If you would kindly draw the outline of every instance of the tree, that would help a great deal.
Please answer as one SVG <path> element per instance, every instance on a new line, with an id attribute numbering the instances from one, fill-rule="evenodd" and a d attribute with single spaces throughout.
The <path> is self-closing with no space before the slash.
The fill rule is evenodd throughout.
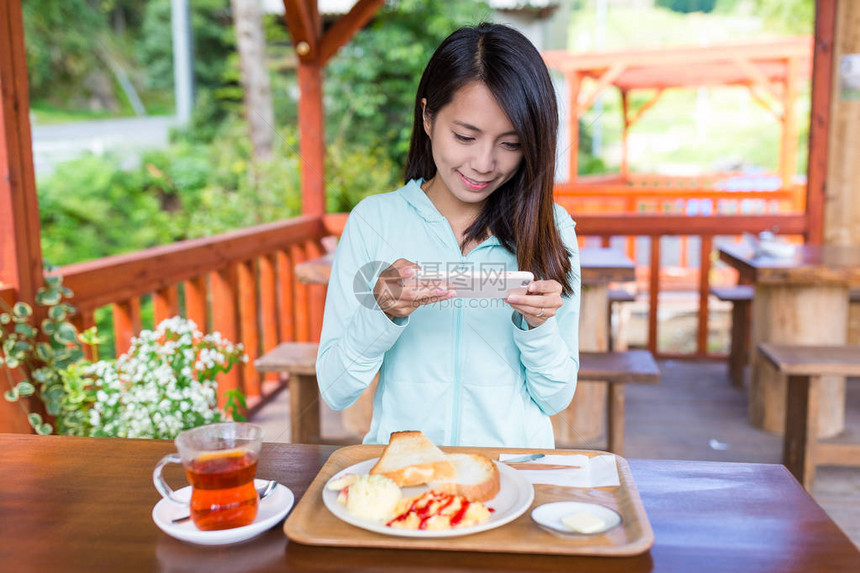
<path id="1" fill-rule="evenodd" d="M 274 116 L 270 83 L 266 62 L 265 44 L 259 2 L 258 0 L 232 0 L 232 4 L 237 47 L 240 59 L 241 79 L 243 89 L 246 117 L 255 160 L 268 159 L 272 156 L 273 142 Z"/>
<path id="2" fill-rule="evenodd" d="M 443 39 L 460 26 L 479 23 L 490 16 L 491 10 L 482 2 L 437 2 L 430 0 L 401 0 L 386 5 L 379 13 L 372 25 L 358 34 L 338 52 L 326 69 L 326 102 L 328 113 L 329 143 L 346 142 L 350 145 L 381 150 L 397 165 L 405 165 L 412 125 L 412 114 L 415 94 L 421 74 L 435 49 Z"/>
<path id="3" fill-rule="evenodd" d="M 657 5 L 673 11 L 683 13 L 700 12 L 709 13 L 714 10 L 717 0 L 657 0 Z"/>

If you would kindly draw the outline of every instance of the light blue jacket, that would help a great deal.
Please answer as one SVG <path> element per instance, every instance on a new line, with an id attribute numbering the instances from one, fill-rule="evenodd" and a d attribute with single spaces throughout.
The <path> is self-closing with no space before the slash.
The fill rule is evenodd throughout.
<path id="1" fill-rule="evenodd" d="M 337 248 L 327 294 L 321 341 L 316 366 L 321 395 L 332 408 L 338 411 L 353 404 L 380 370 L 378 387 L 374 397 L 372 423 L 364 443 L 387 443 L 391 432 L 403 430 L 422 430 L 436 445 L 455 445 L 554 448 L 553 433 L 549 416 L 567 408 L 574 394 L 577 379 L 580 284 L 579 256 L 573 221 L 560 205 L 555 207 L 556 224 L 571 255 L 573 293 L 555 315 L 533 330 L 502 299 L 474 299 L 456 298 L 417 308 L 408 318 L 390 320 L 377 305 L 371 291 L 382 269 L 401 257 L 423 266 L 461 265 L 478 271 L 481 264 L 503 263 L 510 270 L 518 270 L 516 258 L 492 236 L 464 256 L 449 224 L 421 189 L 419 181 L 413 180 L 395 192 L 368 197 L 352 210 Z"/>

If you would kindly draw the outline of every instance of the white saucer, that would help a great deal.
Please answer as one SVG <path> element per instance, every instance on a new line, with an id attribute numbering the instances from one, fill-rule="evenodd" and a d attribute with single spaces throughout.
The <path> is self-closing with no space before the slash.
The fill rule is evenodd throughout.
<path id="1" fill-rule="evenodd" d="M 237 543 L 251 538 L 271 528 L 283 519 L 294 505 L 294 496 L 290 489 L 279 483 L 270 495 L 260 502 L 257 515 L 254 521 L 249 525 L 226 530 L 200 531 L 191 520 L 175 524 L 171 520 L 188 514 L 188 508 L 166 499 L 160 500 L 153 509 L 152 516 L 155 523 L 162 531 L 175 538 L 188 542 L 203 545 L 219 545 Z M 176 491 L 176 496 L 183 500 L 190 500 L 191 485 Z M 258 488 L 265 486 L 268 480 L 256 479 L 254 485 Z"/>
<path id="2" fill-rule="evenodd" d="M 570 502 L 557 502 L 544 504 L 534 508 L 531 513 L 532 519 L 542 527 L 552 533 L 564 536 L 571 536 L 594 535 L 602 533 L 620 524 L 622 520 L 621 516 L 615 511 L 605 506 L 591 503 L 568 501 Z M 562 519 L 566 516 L 580 512 L 586 512 L 604 521 L 604 526 L 600 530 L 585 534 L 570 529 L 562 523 Z"/>

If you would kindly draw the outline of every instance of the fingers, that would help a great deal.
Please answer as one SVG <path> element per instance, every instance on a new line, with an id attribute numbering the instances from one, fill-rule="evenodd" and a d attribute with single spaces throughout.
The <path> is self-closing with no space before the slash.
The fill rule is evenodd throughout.
<path id="1" fill-rule="evenodd" d="M 513 309 L 522 314 L 528 323 L 532 326 L 537 326 L 556 314 L 557 310 L 562 306 L 563 302 L 561 296 L 562 289 L 559 282 L 551 280 L 535 281 L 528 286 L 526 295 L 511 295 L 506 300 Z"/>

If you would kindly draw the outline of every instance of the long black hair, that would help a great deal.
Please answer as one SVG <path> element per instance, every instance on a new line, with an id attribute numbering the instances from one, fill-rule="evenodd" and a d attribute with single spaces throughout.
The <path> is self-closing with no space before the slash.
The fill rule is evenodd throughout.
<path id="1" fill-rule="evenodd" d="M 486 86 L 517 132 L 523 157 L 519 168 L 512 178 L 490 195 L 482 211 L 466 231 L 464 242 L 481 241 L 491 233 L 517 258 L 519 269 L 533 272 L 538 278 L 558 280 L 565 295 L 571 294 L 569 253 L 564 246 L 554 220 L 553 190 L 558 122 L 558 107 L 548 71 L 539 53 L 527 38 L 511 27 L 483 22 L 479 26 L 461 28 L 444 40 L 434 53 L 423 73 L 416 95 L 413 129 L 405 174 L 406 181 L 419 178 L 432 179 L 436 173 L 430 138 L 423 128 L 425 113 L 433 120 L 438 112 L 451 101 L 458 90 L 473 82 L 481 82 Z"/>

